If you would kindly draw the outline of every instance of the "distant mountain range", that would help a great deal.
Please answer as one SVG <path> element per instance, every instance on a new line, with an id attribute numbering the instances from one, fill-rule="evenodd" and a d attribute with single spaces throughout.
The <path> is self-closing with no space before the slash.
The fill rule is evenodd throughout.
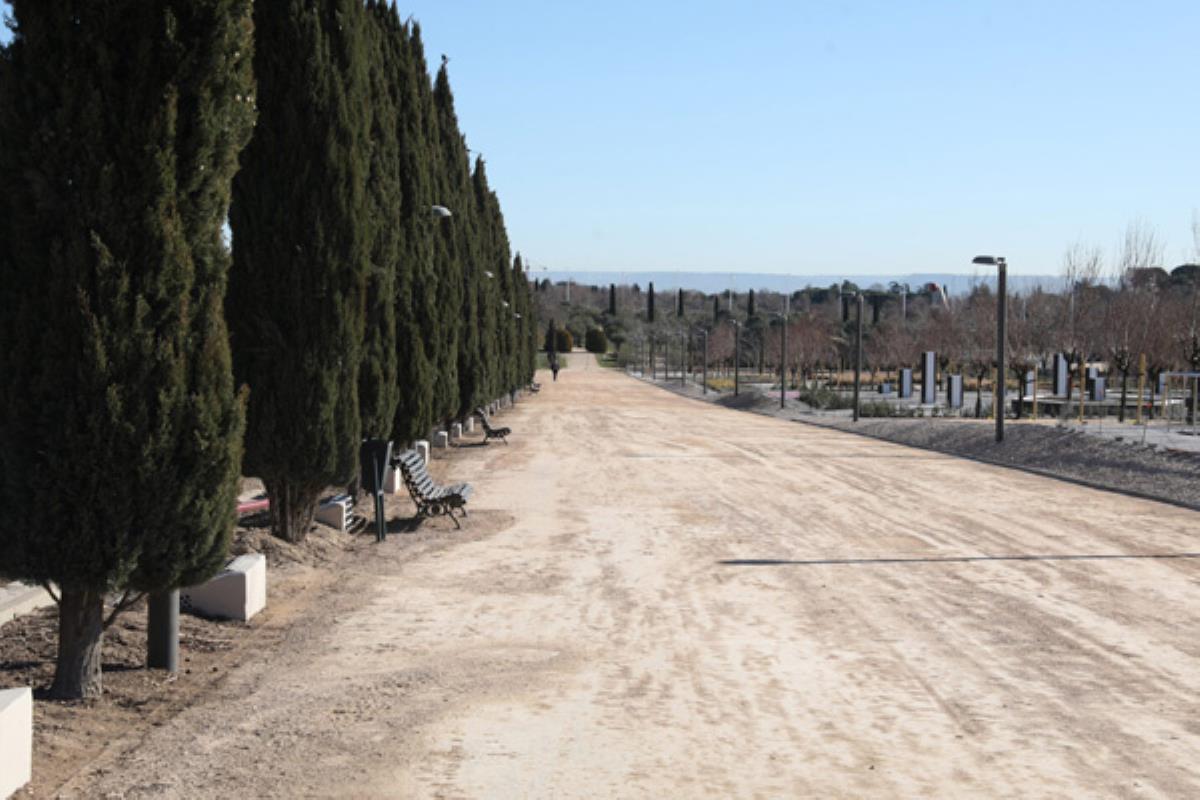
<path id="1" fill-rule="evenodd" d="M 939 273 L 918 273 L 898 275 L 792 275 L 761 273 L 733 273 L 654 271 L 586 271 L 538 270 L 532 275 L 538 279 L 549 278 L 554 282 L 570 280 L 579 285 L 637 284 L 643 289 L 652 281 L 658 291 L 680 288 L 712 294 L 732 288 L 738 292 L 765 290 L 779 292 L 790 292 L 809 287 L 825 288 L 849 280 L 861 289 L 886 288 L 894 281 L 916 290 L 928 283 L 936 283 L 950 294 L 965 294 L 974 286 L 982 283 L 995 284 L 995 275 L 970 275 Z M 1009 292 L 1020 293 L 1040 286 L 1047 289 L 1057 289 L 1062 283 L 1062 277 L 1051 275 L 1008 275 Z"/>

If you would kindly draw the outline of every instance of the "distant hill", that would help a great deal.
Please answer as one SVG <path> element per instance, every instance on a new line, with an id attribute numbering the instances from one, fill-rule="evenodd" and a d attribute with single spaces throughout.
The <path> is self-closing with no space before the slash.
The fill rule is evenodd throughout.
<path id="1" fill-rule="evenodd" d="M 930 282 L 944 285 L 949 294 L 963 294 L 979 283 L 995 284 L 995 275 L 980 272 L 978 276 L 941 273 L 920 273 L 897 275 L 790 275 L 759 273 L 743 273 L 737 274 L 701 272 L 647 271 L 638 272 L 537 270 L 532 276 L 541 279 L 547 277 L 556 282 L 570 280 L 580 285 L 606 286 L 611 283 L 639 284 L 643 289 L 653 281 L 658 291 L 681 288 L 712 294 L 732 288 L 741 293 L 750 289 L 783 292 L 792 292 L 809 286 L 825 288 L 848 279 L 862 289 L 887 288 L 891 282 L 905 283 L 915 290 Z M 1048 289 L 1058 289 L 1063 278 L 1052 275 L 1009 275 L 1008 280 L 1009 292 L 1019 293 L 1041 286 Z"/>

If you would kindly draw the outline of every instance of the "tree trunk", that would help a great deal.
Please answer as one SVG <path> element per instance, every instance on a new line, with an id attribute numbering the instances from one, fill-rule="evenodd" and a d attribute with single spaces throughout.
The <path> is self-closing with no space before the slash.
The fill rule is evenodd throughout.
<path id="1" fill-rule="evenodd" d="M 1128 371 L 1122 371 L 1121 398 L 1118 417 L 1118 421 L 1122 424 L 1125 420 L 1125 413 L 1127 392 L 1128 376 Z M 1141 401 L 1139 397 L 1139 404 Z"/>
<path id="2" fill-rule="evenodd" d="M 1020 421 L 1023 417 L 1023 406 L 1025 397 L 1024 390 L 1025 392 L 1024 370 L 1017 370 L 1017 379 L 1018 399 L 1016 419 Z"/>
<path id="3" fill-rule="evenodd" d="M 982 372 L 977 375 L 976 401 L 975 410 L 975 418 L 978 419 L 982 418 L 982 404 L 983 382 L 986 373 Z"/>
<path id="4" fill-rule="evenodd" d="M 59 609 L 59 640 L 55 675 L 50 691 L 52 697 L 60 699 L 82 699 L 99 697 L 102 691 L 101 658 L 103 631 L 104 591 L 63 586 L 61 590 Z"/>
<path id="5" fill-rule="evenodd" d="M 321 491 L 320 487 L 312 487 L 300 485 L 286 479 L 263 481 L 270 501 L 270 511 L 272 530 L 274 536 L 290 543 L 298 543 L 304 541 L 314 516 L 316 502 Z"/>

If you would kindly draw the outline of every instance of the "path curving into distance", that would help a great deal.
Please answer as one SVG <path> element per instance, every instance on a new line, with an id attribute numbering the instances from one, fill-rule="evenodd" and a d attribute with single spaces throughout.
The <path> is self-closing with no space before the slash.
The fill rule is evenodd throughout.
<path id="1" fill-rule="evenodd" d="M 510 444 L 458 452 L 438 469 L 476 484 L 472 518 L 452 546 L 391 563 L 347 585 L 347 596 L 324 598 L 310 617 L 321 633 L 287 638 L 260 663 L 244 663 L 215 696 L 163 726 L 85 790 L 141 796 L 324 796 L 449 798 L 696 797 L 1200 797 L 1200 514 L 995 467 L 691 401 L 597 366 L 591 356 L 575 353 L 560 378 L 501 418 L 515 430 Z M 507 520 L 493 533 L 470 532 L 490 520 Z"/>

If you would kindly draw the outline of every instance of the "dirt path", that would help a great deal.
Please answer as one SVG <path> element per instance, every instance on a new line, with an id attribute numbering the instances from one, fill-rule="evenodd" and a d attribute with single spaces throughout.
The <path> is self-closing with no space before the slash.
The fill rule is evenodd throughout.
<path id="1" fill-rule="evenodd" d="M 321 796 L 406 797 L 1200 797 L 1200 548 L 1196 513 L 924 452 L 688 401 L 596 366 L 589 356 L 572 355 L 569 370 L 503 419 L 515 429 L 511 444 L 460 452 L 444 466 L 475 485 L 479 525 L 452 545 L 400 560 L 384 545 L 376 566 L 320 599 L 307 626 L 234 671 L 207 700 L 151 731 L 133 752 L 117 753 L 67 788 L 66 795 L 130 797 Z"/>

